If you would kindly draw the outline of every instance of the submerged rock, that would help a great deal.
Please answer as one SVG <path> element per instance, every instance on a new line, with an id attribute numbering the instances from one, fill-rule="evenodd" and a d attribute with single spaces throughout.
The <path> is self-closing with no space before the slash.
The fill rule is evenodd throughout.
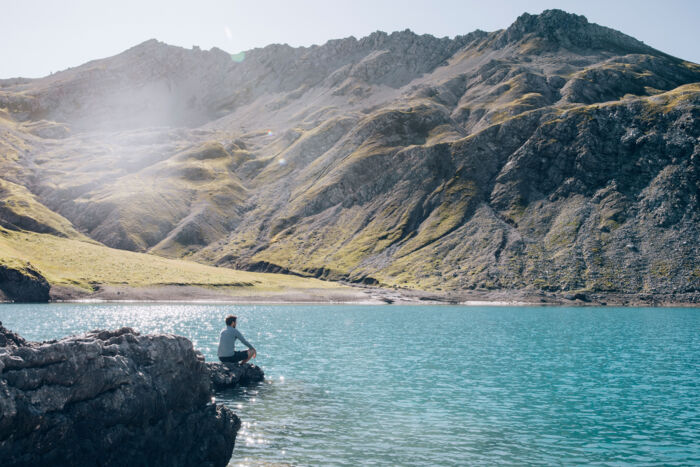
<path id="1" fill-rule="evenodd" d="M 206 363 L 210 373 L 211 382 L 215 389 L 221 389 L 232 388 L 241 385 L 246 385 L 256 383 L 264 380 L 264 373 L 262 369 L 255 365 L 248 363 L 241 365 L 230 363 Z"/>
<path id="2" fill-rule="evenodd" d="M 72 465 L 225 466 L 231 457 L 240 420 L 230 409 L 211 403 L 212 385 L 204 359 L 186 338 L 172 335 L 140 335 L 128 327 L 113 331 L 94 331 L 81 335 L 44 343 L 27 342 L 0 326 L 0 457 L 3 466 Z"/>

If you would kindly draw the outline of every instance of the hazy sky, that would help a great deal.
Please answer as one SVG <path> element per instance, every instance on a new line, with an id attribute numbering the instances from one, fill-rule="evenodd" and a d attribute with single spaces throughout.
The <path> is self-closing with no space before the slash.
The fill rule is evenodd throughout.
<path id="1" fill-rule="evenodd" d="M 376 0 L 299 0 L 275 1 L 193 0 L 127 0 L 111 1 L 89 0 L 0 0 L 2 23 L 0 30 L 0 78 L 20 76 L 39 77 L 98 58 L 111 56 L 150 38 L 189 48 L 196 44 L 205 50 L 215 46 L 232 53 L 274 43 L 287 43 L 294 46 L 320 44 L 330 39 L 350 36 L 363 37 L 376 30 L 390 31 L 410 29 L 415 32 L 451 37 L 478 29 L 490 31 L 507 27 L 523 12 L 538 13 L 545 9 L 556 8 L 587 16 L 590 21 L 617 29 L 663 51 L 690 61 L 700 62 L 700 1 L 696 0 L 584 0 L 530 0 L 526 1 L 486 0 L 473 1 L 467 0 L 406 0 L 398 1 Z"/>

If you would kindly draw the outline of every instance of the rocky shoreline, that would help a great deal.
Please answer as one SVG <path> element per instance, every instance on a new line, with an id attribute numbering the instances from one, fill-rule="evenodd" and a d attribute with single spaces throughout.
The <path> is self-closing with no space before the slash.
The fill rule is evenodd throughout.
<path id="1" fill-rule="evenodd" d="M 29 342 L 0 324 L 0 457 L 3 466 L 72 465 L 225 466 L 231 457 L 241 420 L 228 407 L 212 403 L 213 389 L 251 383 L 262 380 L 264 375 L 261 369 L 253 365 L 238 366 L 204 362 L 204 358 L 185 337 L 170 335 L 141 335 L 129 328 L 108 331 L 98 330 L 54 341 Z"/>
<path id="2" fill-rule="evenodd" d="M 399 304 L 403 305 L 422 304 L 517 306 L 649 306 L 672 307 L 700 307 L 700 292 L 688 293 L 624 293 L 593 291 L 560 291 L 552 292 L 537 290 L 498 290 L 426 291 L 345 283 L 339 283 L 346 288 L 296 290 L 251 294 L 228 294 L 224 291 L 212 288 L 187 286 L 136 287 L 100 287 L 95 293 L 77 293 L 73 290 L 54 287 L 51 292 L 52 301 L 67 302 L 95 301 L 210 302 L 214 303 L 261 304 Z"/>
<path id="3" fill-rule="evenodd" d="M 304 304 L 309 303 L 328 304 L 337 303 L 360 304 L 440 304 L 524 306 L 546 305 L 569 306 L 630 306 L 695 307 L 700 306 L 700 292 L 670 293 L 630 292 L 626 293 L 595 290 L 543 290 L 535 288 L 515 289 L 492 289 L 438 290 L 432 291 L 337 281 L 337 288 L 324 288 L 288 289 L 283 291 L 253 292 L 243 289 L 197 285 L 169 284 L 137 287 L 125 285 L 93 284 L 93 290 L 49 284 L 44 277 L 29 264 L 18 267 L 0 266 L 0 302 L 76 302 L 91 301 L 214 302 L 229 303 Z"/>
<path id="4" fill-rule="evenodd" d="M 448 291 L 437 290 L 431 291 L 347 282 L 337 282 L 338 288 L 322 288 L 290 289 L 274 292 L 253 292 L 242 289 L 175 284 L 137 287 L 121 285 L 93 284 L 93 290 L 49 284 L 31 265 L 27 264 L 21 268 L 0 266 L 0 302 L 33 302 L 38 303 L 59 302 L 107 301 L 198 302 L 292 304 L 316 303 L 321 304 L 343 303 L 354 304 L 428 304 L 530 306 L 539 305 L 578 306 L 669 306 L 694 307 L 700 306 L 700 292 L 672 293 L 628 293 L 603 291 L 563 290 L 548 291 L 535 288 L 515 289 L 471 289 Z"/>

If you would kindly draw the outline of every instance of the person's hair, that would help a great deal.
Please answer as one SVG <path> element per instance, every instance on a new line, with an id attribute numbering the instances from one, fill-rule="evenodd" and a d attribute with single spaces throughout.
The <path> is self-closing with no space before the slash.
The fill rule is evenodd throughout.
<path id="1" fill-rule="evenodd" d="M 232 315 L 228 315 L 225 319 L 226 324 L 227 326 L 231 326 L 232 323 L 236 322 L 237 318 L 236 316 Z"/>

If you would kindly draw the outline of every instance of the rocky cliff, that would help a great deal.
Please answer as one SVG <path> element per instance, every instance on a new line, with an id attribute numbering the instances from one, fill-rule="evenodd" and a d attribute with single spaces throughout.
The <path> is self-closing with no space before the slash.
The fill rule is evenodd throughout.
<path id="1" fill-rule="evenodd" d="M 4 145 L 6 190 L 13 190 L 0 212 L 7 222 L 29 229 L 53 229 L 53 235 L 75 235 L 76 230 L 108 246 L 257 271 L 273 271 L 356 282 L 432 290 L 513 289 L 697 295 L 700 291 L 699 199 L 700 195 L 700 66 L 670 56 L 624 34 L 556 9 L 537 15 L 524 14 L 505 31 L 477 31 L 450 39 L 400 32 L 337 40 L 306 48 L 273 45 L 232 56 L 220 50 L 185 50 L 151 40 L 115 56 L 36 80 L 5 81 L 0 89 L 0 144 Z"/>
<path id="2" fill-rule="evenodd" d="M 19 302 L 45 302 L 49 301 L 50 284 L 47 281 L 31 264 L 25 262 L 4 260 L 0 262 L 0 300 L 4 299 L 8 301 Z"/>
<path id="3" fill-rule="evenodd" d="M 201 355 L 195 352 L 190 341 L 174 335 L 141 335 L 128 328 L 111 331 L 95 331 L 82 335 L 49 342 L 28 342 L 0 325 L 0 457 L 4 466 L 67 465 L 225 466 L 230 459 L 240 421 L 228 408 L 210 403 L 212 396 L 210 375 Z"/>

